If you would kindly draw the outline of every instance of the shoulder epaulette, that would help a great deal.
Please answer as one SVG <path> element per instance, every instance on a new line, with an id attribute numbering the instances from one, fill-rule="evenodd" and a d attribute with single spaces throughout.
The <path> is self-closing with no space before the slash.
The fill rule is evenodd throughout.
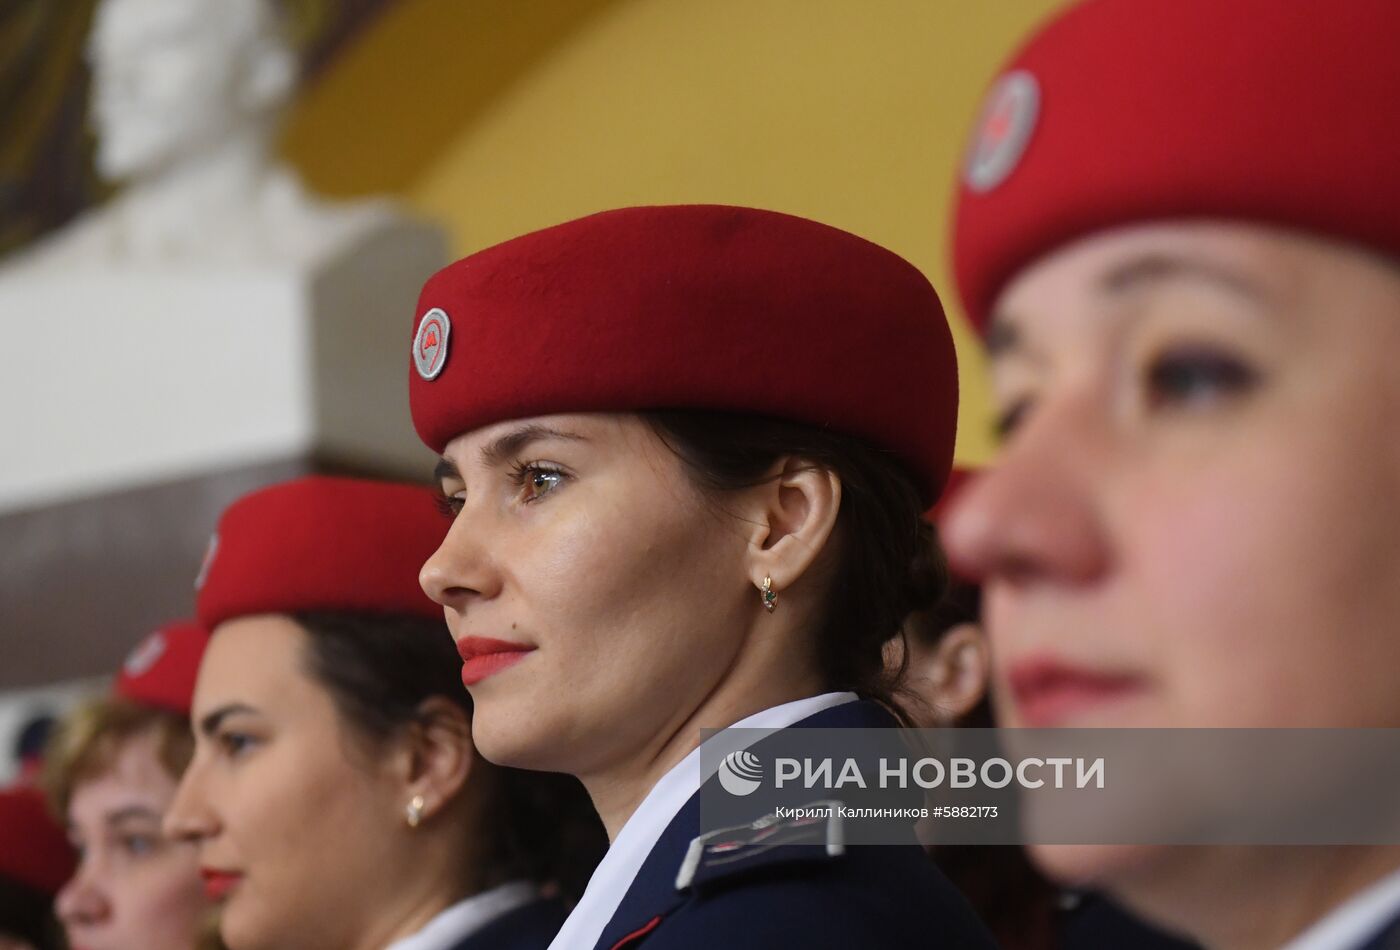
<path id="1" fill-rule="evenodd" d="M 731 875 L 777 864 L 831 859 L 844 853 L 844 838 L 841 811 L 843 803 L 833 800 L 823 800 L 792 808 L 785 808 L 751 823 L 713 831 L 693 839 L 677 876 L 675 888 L 679 891 L 701 886 Z"/>

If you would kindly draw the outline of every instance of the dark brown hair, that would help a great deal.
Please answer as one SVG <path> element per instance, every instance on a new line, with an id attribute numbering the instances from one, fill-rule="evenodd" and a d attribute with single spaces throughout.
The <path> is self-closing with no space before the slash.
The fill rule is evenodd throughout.
<path id="1" fill-rule="evenodd" d="M 455 702 L 470 718 L 473 701 L 460 680 L 460 659 L 444 623 L 417 617 L 340 612 L 301 612 L 292 617 L 308 635 L 305 663 L 307 673 L 326 689 L 344 722 L 371 747 L 390 739 L 419 720 L 421 703 L 434 696 Z M 570 776 L 525 771 L 492 765 L 479 757 L 473 768 L 473 783 L 485 781 L 481 826 L 471 829 L 471 851 L 480 857 L 480 866 L 473 869 L 475 886 L 484 889 L 521 878 L 558 891 L 567 899 L 576 901 L 607 845 L 605 833 L 580 782 Z"/>
<path id="2" fill-rule="evenodd" d="M 901 628 L 910 611 L 939 601 L 947 585 L 947 570 L 931 528 L 922 518 L 924 504 L 913 474 L 892 455 L 853 437 L 807 425 L 754 415 L 692 410 L 655 410 L 639 414 L 685 466 L 696 485 L 715 496 L 763 483 L 778 460 L 790 456 L 834 473 L 841 482 L 841 500 L 831 544 L 836 545 L 827 594 L 814 635 L 818 667 L 828 689 L 851 690 L 892 707 L 901 670 L 886 670 L 882 649 L 886 642 L 901 635 Z"/>

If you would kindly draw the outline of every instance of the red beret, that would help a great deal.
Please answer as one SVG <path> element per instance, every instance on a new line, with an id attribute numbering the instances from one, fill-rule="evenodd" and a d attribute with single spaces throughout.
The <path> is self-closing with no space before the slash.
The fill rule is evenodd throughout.
<path id="1" fill-rule="evenodd" d="M 198 619 L 211 631 L 223 621 L 252 614 L 328 611 L 416 615 L 441 621 L 443 611 L 422 592 L 417 580 L 420 569 L 444 538 L 450 523 L 438 508 L 434 491 L 416 486 L 317 476 L 295 480 L 251 493 L 229 506 L 220 519 L 196 587 Z"/>
<path id="2" fill-rule="evenodd" d="M 46 894 L 53 895 L 69 880 L 75 869 L 75 856 L 63 830 L 49 814 L 42 795 L 37 789 L 26 786 L 17 786 L 0 790 L 0 876 Z"/>
<path id="3" fill-rule="evenodd" d="M 515 238 L 450 265 L 429 279 L 420 295 L 410 367 L 410 398 L 414 423 L 422 440 L 439 453 L 453 437 L 495 422 L 550 413 L 685 408 L 743 412 L 782 418 L 854 435 L 895 454 L 909 466 L 930 501 L 937 496 L 951 463 L 957 412 L 957 374 L 952 340 L 937 293 L 918 269 L 891 252 L 842 230 L 785 214 L 739 207 L 694 205 L 628 208 L 608 211 Z"/>
<path id="4" fill-rule="evenodd" d="M 139 704 L 169 710 L 188 717 L 199 665 L 209 637 L 206 629 L 193 621 L 180 621 L 165 626 L 148 635 L 126 658 L 114 684 L 114 691 L 117 696 Z"/>
<path id="5" fill-rule="evenodd" d="M 1277 0 L 1088 0 L 1051 22 L 1020 51 L 993 84 L 963 170 L 955 214 L 954 255 L 958 285 L 974 323 L 983 324 L 998 293 L 1017 271 L 1058 246 L 1103 228 L 1159 219 L 1220 218 L 1271 224 L 1354 242 L 1400 259 L 1400 70 L 1396 64 L 1400 4 L 1392 0 L 1281 2 Z"/>

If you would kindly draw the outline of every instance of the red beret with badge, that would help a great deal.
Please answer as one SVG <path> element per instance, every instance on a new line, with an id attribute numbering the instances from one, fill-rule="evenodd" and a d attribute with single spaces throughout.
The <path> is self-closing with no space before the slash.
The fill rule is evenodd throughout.
<path id="1" fill-rule="evenodd" d="M 191 619 L 168 624 L 150 634 L 128 655 L 115 681 L 113 691 L 119 697 L 141 705 L 168 710 L 185 716 L 189 715 L 198 668 L 209 637 L 207 629 Z"/>
<path id="2" fill-rule="evenodd" d="M 45 894 L 54 895 L 71 878 L 76 866 L 76 856 L 63 830 L 49 814 L 42 793 L 37 789 L 24 784 L 0 790 L 0 876 Z"/>
<path id="3" fill-rule="evenodd" d="M 196 609 L 200 622 L 211 630 L 224 621 L 248 615 L 324 611 L 413 616 L 442 620 L 442 608 L 426 596 L 417 582 L 420 569 L 444 539 L 450 523 L 439 508 L 435 492 L 419 486 L 339 477 L 310 476 L 256 491 L 233 503 L 221 516 L 197 583 Z"/>
<path id="4" fill-rule="evenodd" d="M 1395 65 L 1400 34 L 1400 3 L 1390 0 L 1283 2 L 1276 0 L 1086 0 L 1049 23 L 1016 54 L 992 84 L 965 160 L 955 207 L 954 262 L 959 289 L 974 324 L 985 325 L 996 296 L 1019 270 L 1060 245 L 1113 226 L 1168 219 L 1230 219 L 1295 229 L 1358 244 L 1400 260 L 1400 69 Z"/>
<path id="5" fill-rule="evenodd" d="M 625 208 L 599 213 L 512 239 L 447 266 L 426 282 L 416 312 L 410 366 L 410 398 L 414 422 L 422 441 L 439 453 L 456 436 L 500 421 L 561 412 L 615 412 L 679 408 L 749 413 L 796 421 L 858 437 L 902 459 L 930 502 L 939 494 L 951 463 L 957 412 L 957 370 L 951 334 L 935 289 L 914 266 L 888 250 L 842 230 L 792 215 L 732 206 L 686 205 Z"/>

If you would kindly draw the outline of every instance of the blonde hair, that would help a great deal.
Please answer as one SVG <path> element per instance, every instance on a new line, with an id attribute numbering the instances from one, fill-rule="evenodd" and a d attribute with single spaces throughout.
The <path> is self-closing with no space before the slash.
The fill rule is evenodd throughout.
<path id="1" fill-rule="evenodd" d="M 122 747 L 135 738 L 149 734 L 156 735 L 158 758 L 171 777 L 178 781 L 192 757 L 194 740 L 188 719 L 174 712 L 140 705 L 116 697 L 100 697 L 82 704 L 65 717 L 49 741 L 44 760 L 42 783 L 51 807 L 61 818 L 65 816 L 75 790 L 82 783 L 97 777 L 111 768 Z"/>

